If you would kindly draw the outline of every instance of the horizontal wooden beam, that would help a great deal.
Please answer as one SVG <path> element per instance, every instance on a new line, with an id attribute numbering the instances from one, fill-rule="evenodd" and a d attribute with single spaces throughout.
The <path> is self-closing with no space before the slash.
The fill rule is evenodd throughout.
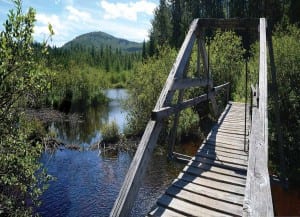
<path id="1" fill-rule="evenodd" d="M 257 18 L 236 18 L 224 19 L 206 18 L 202 18 L 198 20 L 198 25 L 200 28 L 219 29 L 253 29 L 258 30 L 259 23 L 259 19 Z"/>
<path id="2" fill-rule="evenodd" d="M 216 93 L 220 91 L 221 89 L 229 87 L 230 83 L 231 82 L 227 82 L 227 83 L 214 87 L 213 89 L 215 92 Z"/>
<path id="3" fill-rule="evenodd" d="M 203 95 L 187 100 L 183 101 L 183 102 L 172 107 L 171 106 L 162 108 L 158 110 L 153 110 L 151 114 L 151 119 L 154 120 L 158 121 L 170 116 L 180 111 L 198 104 L 201 102 L 205 101 L 209 98 L 207 98 L 207 94 L 203 94 Z M 209 94 L 210 97 L 213 94 Z"/>
<path id="4" fill-rule="evenodd" d="M 153 110 L 151 114 L 151 119 L 154 120 L 159 121 L 176 113 L 185 109 L 196 105 L 207 100 L 212 98 L 215 94 L 223 88 L 228 87 L 230 83 L 229 82 L 215 87 L 214 87 L 207 97 L 207 94 L 204 94 L 200 96 L 187 100 L 183 101 L 183 102 L 173 106 L 169 106 L 161 108 L 157 110 Z"/>
<path id="5" fill-rule="evenodd" d="M 208 83 L 207 79 L 202 79 L 196 78 L 190 79 L 192 78 L 187 78 L 185 79 L 179 79 L 174 81 L 172 85 L 171 90 L 175 90 L 184 89 L 195 87 L 202 87 L 208 85 L 206 84 L 211 84 L 211 79 Z"/>

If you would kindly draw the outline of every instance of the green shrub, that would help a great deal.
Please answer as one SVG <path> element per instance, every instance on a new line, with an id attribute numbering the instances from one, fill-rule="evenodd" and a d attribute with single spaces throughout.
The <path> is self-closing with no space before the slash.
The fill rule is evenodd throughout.
<path id="1" fill-rule="evenodd" d="M 23 14 L 22 9 L 21 0 L 14 0 L 15 8 L 9 12 L 8 19 L 4 25 L 4 29 L 0 34 L 0 101 L 0 187 L 0 216 L 32 216 L 32 206 L 37 206 L 39 197 L 44 189 L 44 182 L 47 181 L 47 176 L 41 170 L 39 159 L 43 149 L 40 143 L 31 141 L 36 137 L 43 133 L 40 124 L 36 123 L 29 124 L 22 117 L 23 107 L 40 98 L 41 93 L 46 90 L 49 84 L 47 79 L 49 75 L 34 61 L 33 44 L 33 35 L 35 16 L 35 11 L 30 7 L 28 12 Z"/>
<path id="2" fill-rule="evenodd" d="M 102 141 L 106 143 L 114 143 L 118 142 L 120 138 L 120 134 L 118 125 L 117 125 L 116 121 L 111 121 L 113 122 L 108 123 L 101 127 Z"/>
<path id="3" fill-rule="evenodd" d="M 300 90 L 299 86 L 300 82 L 300 29 L 295 26 L 288 25 L 283 28 L 278 28 L 276 32 L 273 35 L 273 46 L 275 59 L 275 63 L 277 71 L 277 79 L 279 95 L 279 104 L 275 103 L 272 97 L 269 98 L 269 102 L 270 136 L 270 158 L 273 164 L 277 168 L 279 168 L 279 149 L 278 145 L 283 146 L 285 158 L 285 173 L 290 180 L 295 183 L 300 183 L 300 161 L 299 157 L 300 153 L 300 148 L 299 144 L 300 138 Z M 283 144 L 278 144 L 277 138 L 277 134 L 275 126 L 275 107 L 279 107 L 280 110 L 281 122 L 280 130 L 283 136 Z M 272 90 L 268 93 L 272 96 Z"/>
<path id="4" fill-rule="evenodd" d="M 145 63 L 139 63 L 134 66 L 133 72 L 131 78 L 129 79 L 128 86 L 129 99 L 125 102 L 125 106 L 129 112 L 128 117 L 128 124 L 129 130 L 132 134 L 139 135 L 143 133 L 146 125 L 151 116 L 151 112 L 154 107 L 168 75 L 175 60 L 177 54 L 176 50 L 166 47 L 160 49 L 160 54 L 157 56 L 149 58 Z"/>

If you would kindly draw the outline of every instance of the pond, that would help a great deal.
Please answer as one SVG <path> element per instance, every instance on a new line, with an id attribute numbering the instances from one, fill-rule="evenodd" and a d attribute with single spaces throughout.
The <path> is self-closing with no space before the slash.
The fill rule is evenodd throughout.
<path id="1" fill-rule="evenodd" d="M 54 176 L 56 180 L 50 182 L 49 187 L 41 197 L 42 204 L 37 211 L 41 216 L 49 217 L 56 216 L 108 216 L 116 199 L 123 182 L 128 169 L 133 157 L 132 153 L 124 152 L 120 152 L 115 156 L 106 156 L 96 151 L 75 151 L 64 149 L 59 149 L 54 154 L 44 153 L 41 160 L 50 175 Z M 100 129 L 102 125 L 115 119 L 118 124 L 122 132 L 126 126 L 126 117 L 127 113 L 121 106 L 121 99 L 128 97 L 125 89 L 112 89 L 105 92 L 111 101 L 107 107 L 90 108 L 83 112 L 83 121 L 73 123 L 69 122 L 51 123 L 49 130 L 55 131 L 58 138 L 69 144 L 71 143 L 80 145 L 86 147 L 100 140 L 101 136 Z M 151 208 L 160 195 L 172 181 L 183 167 L 183 165 L 167 161 L 166 156 L 158 152 L 152 155 L 147 172 L 132 212 L 132 216 L 144 216 Z"/>

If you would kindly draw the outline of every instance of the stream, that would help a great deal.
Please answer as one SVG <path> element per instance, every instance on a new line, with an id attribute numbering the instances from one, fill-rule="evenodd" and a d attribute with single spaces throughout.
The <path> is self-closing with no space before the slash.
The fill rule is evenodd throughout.
<path id="1" fill-rule="evenodd" d="M 76 151 L 65 149 L 59 149 L 54 153 L 44 153 L 41 158 L 41 162 L 47 170 L 55 179 L 49 183 L 49 188 L 45 191 L 41 197 L 42 204 L 37 211 L 40 215 L 45 217 L 62 216 L 68 216 L 72 217 L 81 216 L 108 216 L 117 197 L 133 157 L 133 153 L 127 152 L 120 152 L 116 155 L 112 156 L 101 154 L 97 151 Z M 111 89 L 106 91 L 106 95 L 111 99 L 109 105 L 105 107 L 89 108 L 85 111 L 81 113 L 83 116 L 83 121 L 75 123 L 68 122 L 50 123 L 49 130 L 56 134 L 58 138 L 68 144 L 77 144 L 83 147 L 88 147 L 101 139 L 100 129 L 102 125 L 115 120 L 122 133 L 126 125 L 126 118 L 127 112 L 121 107 L 121 100 L 126 99 L 127 95 L 126 90 L 122 89 Z M 168 162 L 165 155 L 158 152 L 153 154 L 137 198 L 132 211 L 131 216 L 144 216 L 150 209 L 183 167 L 184 165 L 172 162 Z"/>

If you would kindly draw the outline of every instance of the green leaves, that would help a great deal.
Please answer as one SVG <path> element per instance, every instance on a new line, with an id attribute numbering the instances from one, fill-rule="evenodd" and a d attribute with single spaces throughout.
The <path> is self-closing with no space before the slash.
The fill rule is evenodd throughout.
<path id="1" fill-rule="evenodd" d="M 34 26 L 35 16 L 35 12 L 31 7 L 26 14 L 22 12 L 21 0 L 14 0 L 15 5 L 15 9 L 10 11 L 8 15 L 8 19 L 4 25 L 4 29 L 0 34 L 0 116 L 0 198 L 0 214 L 6 216 L 31 216 L 32 212 L 30 206 L 36 203 L 41 192 L 42 183 L 46 180 L 44 171 L 40 171 L 40 167 L 38 160 L 43 149 L 39 144 L 30 141 L 30 134 L 37 129 L 30 124 L 28 120 L 24 121 L 22 114 L 23 109 L 30 103 L 38 99 L 39 95 L 45 90 L 48 85 L 48 74 L 35 62 L 33 50 L 33 39 L 32 35 Z"/>

